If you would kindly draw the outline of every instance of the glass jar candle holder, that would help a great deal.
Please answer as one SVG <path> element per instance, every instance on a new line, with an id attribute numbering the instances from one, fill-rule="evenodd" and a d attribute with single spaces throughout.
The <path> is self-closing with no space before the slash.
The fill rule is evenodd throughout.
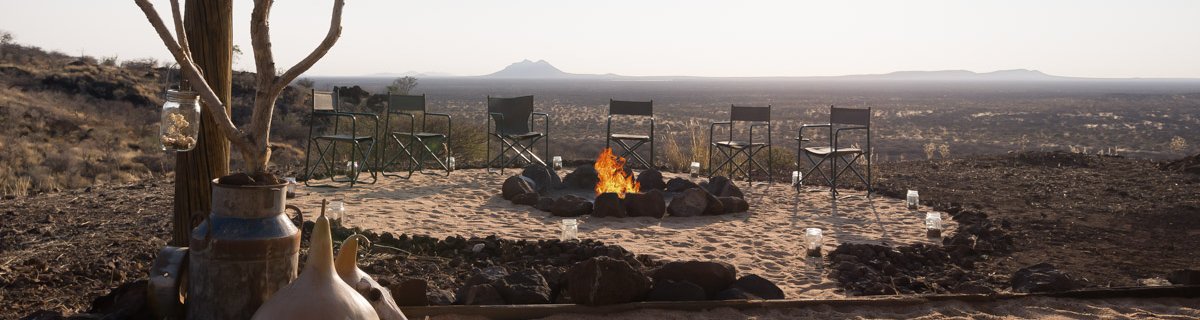
<path id="1" fill-rule="evenodd" d="M 914 190 L 907 190 L 906 200 L 906 204 L 908 209 L 917 209 L 919 205 L 919 196 L 918 191 Z"/>
<path id="2" fill-rule="evenodd" d="M 345 204 L 341 201 L 332 201 L 329 205 L 326 215 L 329 220 L 340 223 L 344 221 L 344 218 L 346 214 L 346 208 Z"/>
<path id="3" fill-rule="evenodd" d="M 447 158 L 447 166 L 450 171 L 452 171 L 456 170 L 456 161 L 455 157 L 451 157 L 453 156 Z"/>
<path id="4" fill-rule="evenodd" d="M 563 161 L 561 156 L 553 156 L 552 159 L 552 166 L 554 170 L 561 170 L 563 167 Z"/>
<path id="5" fill-rule="evenodd" d="M 563 241 L 578 240 L 578 221 L 575 219 L 563 219 L 561 223 L 561 234 L 560 239 Z"/>
<path id="6" fill-rule="evenodd" d="M 806 228 L 804 237 L 807 250 L 807 254 L 810 256 L 821 256 L 821 247 L 823 243 L 823 239 L 822 230 L 819 228 Z"/>
<path id="7" fill-rule="evenodd" d="M 792 186 L 794 186 L 798 187 L 802 186 L 803 176 L 801 172 L 799 171 L 793 171 L 791 177 L 791 182 Z"/>
<path id="8" fill-rule="evenodd" d="M 346 165 L 346 175 L 349 177 L 356 177 L 359 171 L 359 166 L 358 162 L 354 161 L 349 161 Z"/>
<path id="9" fill-rule="evenodd" d="M 286 182 L 286 198 L 295 198 L 296 194 L 296 190 L 298 183 L 295 177 L 285 177 L 284 179 Z"/>
<path id="10" fill-rule="evenodd" d="M 196 146 L 200 127 L 200 107 L 197 93 L 189 91 L 168 90 L 166 102 L 162 105 L 160 124 L 160 142 L 163 150 L 170 152 L 181 152 L 190 151 Z"/>
<path id="11" fill-rule="evenodd" d="M 930 212 L 926 213 L 925 224 L 928 237 L 941 237 L 942 223 L 942 218 L 940 212 Z"/>
<path id="12" fill-rule="evenodd" d="M 689 166 L 689 173 L 691 177 L 695 177 L 699 176 L 700 172 L 700 163 L 698 162 L 692 162 Z"/>

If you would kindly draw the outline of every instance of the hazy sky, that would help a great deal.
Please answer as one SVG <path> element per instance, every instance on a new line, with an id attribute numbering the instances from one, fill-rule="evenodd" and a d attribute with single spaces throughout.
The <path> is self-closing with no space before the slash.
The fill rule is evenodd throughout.
<path id="1" fill-rule="evenodd" d="M 1018 68 L 1035 69 L 1058 75 L 1091 77 L 1200 77 L 1200 0 L 1083 1 L 690 1 L 616 0 L 594 1 L 443 1 L 347 0 L 343 38 L 309 73 L 313 75 L 350 75 L 413 71 L 477 75 L 493 72 L 521 59 L 545 59 L 566 72 L 638 75 L 754 76 L 800 76 L 886 73 L 891 71 L 964 69 L 981 72 Z M 169 56 L 132 0 L 3 0 L 0 28 L 14 33 L 18 41 L 68 53 L 130 58 Z M 326 33 L 332 0 L 278 0 L 272 13 L 272 27 L 277 63 L 289 66 L 311 50 Z M 252 69 L 248 30 L 251 0 L 235 0 L 235 40 L 247 53 L 236 68 Z M 168 1 L 153 1 L 165 18 L 169 19 Z"/>

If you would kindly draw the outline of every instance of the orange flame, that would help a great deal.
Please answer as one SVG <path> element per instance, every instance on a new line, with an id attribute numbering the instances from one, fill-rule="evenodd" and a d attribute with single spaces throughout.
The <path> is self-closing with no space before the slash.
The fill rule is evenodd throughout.
<path id="1" fill-rule="evenodd" d="M 640 191 L 640 184 L 635 181 L 632 175 L 626 175 L 624 170 L 625 158 L 618 157 L 613 154 L 611 148 L 605 148 L 599 155 L 594 165 L 595 170 L 598 172 L 599 180 L 595 188 L 596 194 L 599 195 L 603 193 L 616 193 L 620 198 L 624 198 L 626 193 L 635 193 Z"/>

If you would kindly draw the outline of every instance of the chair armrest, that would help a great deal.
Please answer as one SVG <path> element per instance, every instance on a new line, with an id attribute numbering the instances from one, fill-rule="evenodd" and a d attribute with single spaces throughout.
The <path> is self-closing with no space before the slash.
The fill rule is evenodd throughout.
<path id="1" fill-rule="evenodd" d="M 427 116 L 445 117 L 446 118 L 447 126 L 446 131 L 447 129 L 447 137 L 449 137 L 451 132 L 452 120 L 452 119 L 451 115 L 442 113 L 428 113 L 428 112 L 424 114 Z M 423 126 L 424 128 L 424 123 Z"/>
<path id="2" fill-rule="evenodd" d="M 534 121 L 534 117 L 539 116 L 543 118 L 544 125 L 544 129 L 543 134 L 548 135 L 549 123 L 550 117 L 548 113 L 536 112 L 532 112 L 530 120 L 530 127 L 532 128 Z"/>
<path id="3" fill-rule="evenodd" d="M 709 136 L 709 140 L 710 144 L 716 143 L 713 140 L 714 135 L 716 126 L 725 125 L 730 127 L 730 131 L 732 132 L 732 122 L 730 121 L 727 121 L 723 122 L 714 122 L 710 124 Z"/>
<path id="4" fill-rule="evenodd" d="M 356 116 L 360 116 L 369 117 L 378 120 L 379 118 L 378 114 L 363 112 L 357 112 L 339 111 L 339 113 L 341 113 Z"/>
<path id="5" fill-rule="evenodd" d="M 833 129 L 832 124 L 825 123 L 823 124 L 803 124 L 798 130 L 798 137 L 800 145 L 799 147 L 803 148 L 802 146 L 804 142 L 810 141 L 810 139 L 806 139 L 803 134 L 805 129 L 814 128 L 826 128 L 830 131 Z M 832 132 L 831 131 L 830 134 L 830 139 L 833 140 Z"/>

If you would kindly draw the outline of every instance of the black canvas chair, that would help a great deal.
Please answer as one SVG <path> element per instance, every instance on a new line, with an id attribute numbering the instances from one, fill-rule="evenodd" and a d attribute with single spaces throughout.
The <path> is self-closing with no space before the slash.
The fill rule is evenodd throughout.
<path id="1" fill-rule="evenodd" d="M 335 92 L 313 90 L 309 137 L 305 151 L 306 157 L 304 174 L 307 178 L 304 185 L 315 187 L 337 187 L 330 184 L 313 184 L 317 169 L 324 169 L 322 173 L 329 176 L 330 181 L 341 183 L 348 183 L 350 188 L 360 182 L 359 176 L 363 169 L 369 171 L 370 182 L 361 182 L 373 184 L 377 181 L 377 173 L 368 161 L 375 147 L 379 124 L 379 117 L 371 113 L 341 111 L 338 105 L 339 100 Z M 358 162 L 357 168 L 352 167 L 345 171 L 346 179 L 337 179 L 338 169 L 346 167 L 337 163 L 338 145 L 349 145 L 350 151 L 348 161 Z M 359 125 L 360 120 L 368 121 L 374 124 L 369 132 Z M 349 131 L 340 124 L 340 119 L 348 119 L 350 123 Z M 315 163 L 310 162 L 314 145 L 318 156 Z"/>
<path id="2" fill-rule="evenodd" d="M 655 164 L 654 132 L 655 126 L 655 119 L 653 113 L 653 101 L 639 102 L 631 101 L 610 100 L 609 114 L 607 118 L 606 141 L 606 147 L 610 148 L 613 142 L 625 149 L 619 156 L 627 159 L 631 157 L 648 169 L 653 169 Z M 649 135 L 621 134 L 616 134 L 612 133 L 612 124 L 614 115 L 621 116 L 632 116 L 649 117 L 650 123 L 650 128 Z M 650 146 L 650 160 L 648 161 L 635 151 L 639 147 L 648 142 Z M 633 145 L 626 143 L 632 141 Z"/>
<path id="3" fill-rule="evenodd" d="M 711 177 L 726 166 L 731 166 L 731 181 L 738 172 L 746 175 L 748 181 L 752 180 L 751 174 L 755 167 L 767 171 L 768 181 L 773 183 L 773 174 L 771 157 L 771 106 L 763 107 L 750 107 L 731 105 L 730 120 L 725 122 L 715 122 L 710 125 L 710 147 L 708 152 L 709 176 Z M 734 140 L 734 133 L 737 123 L 746 123 L 749 130 L 745 140 Z M 724 140 L 714 140 L 714 132 L 718 126 L 728 126 L 728 138 Z M 753 157 L 763 149 L 767 150 L 768 160 L 765 166 Z M 754 132 L 756 127 L 766 127 L 765 142 L 761 138 L 756 141 Z M 712 166 L 714 149 L 720 152 L 721 161 L 716 167 Z M 737 155 L 745 156 L 744 160 L 737 162 Z"/>
<path id="4" fill-rule="evenodd" d="M 538 141 L 545 140 L 544 154 L 548 155 L 549 137 L 548 139 L 549 119 L 549 114 L 533 111 L 533 96 L 526 96 L 510 98 L 495 98 L 489 96 L 487 109 L 489 121 L 488 126 L 487 158 L 490 159 L 487 164 L 489 168 L 500 167 L 502 173 L 504 168 L 520 161 L 545 165 L 544 161 L 534 153 L 532 149 Z M 499 141 L 500 152 L 493 158 L 491 154 L 491 145 L 492 137 Z M 544 128 L 541 132 L 533 131 L 535 116 L 543 118 Z M 511 152 L 513 156 L 507 156 Z"/>
<path id="5" fill-rule="evenodd" d="M 871 127 L 870 123 L 871 109 L 841 108 L 830 106 L 830 122 L 825 124 L 812 124 L 802 125 L 798 134 L 798 147 L 797 164 L 801 164 L 800 155 L 806 158 L 811 166 L 803 175 L 804 180 L 812 178 L 814 173 L 830 186 L 832 195 L 837 196 L 837 186 L 839 177 L 848 171 L 854 174 L 866 187 L 869 195 L 873 190 L 871 173 Z M 824 128 L 829 138 L 828 145 L 811 145 L 805 148 L 805 142 L 810 142 L 811 138 L 805 138 L 804 133 L 808 128 Z M 865 148 L 851 147 L 844 142 L 845 133 L 852 131 L 865 131 Z M 865 156 L 866 170 L 865 175 L 854 167 L 858 161 Z M 829 167 L 828 175 L 820 169 L 827 162 Z"/>
<path id="6" fill-rule="evenodd" d="M 426 95 L 399 95 L 389 94 L 387 109 L 384 124 L 388 137 L 382 148 L 383 155 L 377 158 L 384 163 L 378 167 L 384 176 L 401 176 L 394 174 L 388 174 L 386 169 L 402 162 L 407 163 L 405 178 L 411 177 L 413 172 L 423 170 L 427 156 L 431 158 L 449 175 L 451 170 L 447 162 L 450 150 L 449 140 L 452 130 L 452 117 L 447 114 L 428 112 L 426 108 Z M 427 124 L 430 116 L 445 118 L 446 123 L 445 132 L 429 132 Z M 407 130 L 403 130 L 405 117 L 409 120 Z M 393 127 L 392 115 L 400 119 Z M 419 128 L 416 120 L 419 115 L 421 121 Z M 434 149 L 440 149 L 441 157 Z"/>

